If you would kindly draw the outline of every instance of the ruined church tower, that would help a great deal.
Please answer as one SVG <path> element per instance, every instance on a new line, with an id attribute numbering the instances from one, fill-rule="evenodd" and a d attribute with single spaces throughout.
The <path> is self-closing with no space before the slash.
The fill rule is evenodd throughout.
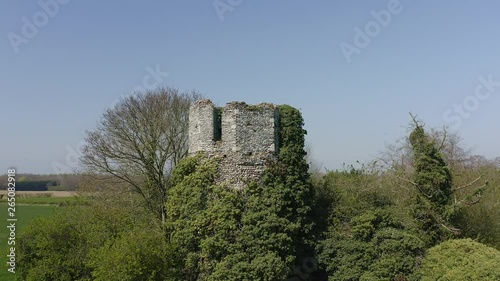
<path id="1" fill-rule="evenodd" d="M 218 183 L 224 183 L 238 189 L 244 187 L 246 180 L 258 180 L 269 161 L 273 161 L 276 157 L 279 146 L 279 114 L 277 109 L 273 104 L 263 103 L 256 105 L 248 105 L 242 102 L 232 102 L 223 107 L 216 107 L 208 98 L 197 102 L 191 106 L 189 114 L 189 154 L 192 155 L 200 152 L 204 153 L 209 157 L 216 157 L 220 159 Z"/>

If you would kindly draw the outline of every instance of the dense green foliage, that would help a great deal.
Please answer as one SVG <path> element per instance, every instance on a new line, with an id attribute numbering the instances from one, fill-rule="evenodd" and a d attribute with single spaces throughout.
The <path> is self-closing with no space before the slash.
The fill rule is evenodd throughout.
<path id="1" fill-rule="evenodd" d="M 461 237 L 468 237 L 480 242 L 494 247 L 500 251 L 500 209 L 498 203 L 500 200 L 500 167 L 490 164 L 482 165 L 474 169 L 461 169 L 454 173 L 457 180 L 461 180 L 460 186 L 465 186 L 479 178 L 484 178 L 487 184 L 479 185 L 479 187 L 473 187 L 470 192 L 466 188 L 460 189 L 456 192 L 460 202 L 465 202 L 463 207 L 458 209 L 458 212 L 454 220 L 456 227 L 461 230 Z"/>
<path id="2" fill-rule="evenodd" d="M 500 185 L 499 166 L 486 161 L 471 168 L 451 156 L 443 154 L 443 146 L 416 121 L 408 138 L 407 163 L 381 169 L 374 163 L 356 168 L 352 165 L 311 178 L 305 158 L 303 120 L 299 111 L 289 106 L 280 106 L 279 150 L 274 161 L 269 162 L 260 180 L 247 183 L 243 189 L 237 189 L 217 182 L 220 159 L 200 154 L 182 159 L 171 173 L 165 208 L 167 214 L 165 224 L 152 217 L 143 202 L 131 193 L 119 193 L 120 187 L 100 186 L 101 192 L 87 194 L 86 204 L 61 208 L 55 216 L 33 220 L 19 236 L 19 269 L 21 280 L 190 280 L 195 281 L 256 280 L 379 281 L 454 280 L 499 280 L 499 253 L 494 249 L 470 240 L 448 240 L 455 237 L 468 237 L 500 249 Z M 452 158 L 454 165 L 447 164 Z"/>
<path id="3" fill-rule="evenodd" d="M 154 269 L 149 262 L 159 256 L 158 252 L 162 247 L 162 241 L 154 231 L 154 225 L 139 212 L 118 206 L 105 206 L 94 205 L 90 206 L 81 206 L 61 207 L 54 216 L 39 218 L 31 221 L 18 238 L 19 248 L 18 265 L 22 280 L 92 280 L 93 274 L 100 280 L 106 279 L 106 271 L 113 267 L 112 275 L 120 273 L 120 280 L 133 280 L 137 276 L 155 276 L 157 270 L 169 264 L 167 263 L 156 266 L 167 257 L 165 255 L 160 261 L 154 261 Z M 115 262 L 120 262 L 130 266 L 137 265 L 136 269 L 119 267 Z M 142 239 L 129 239 L 129 235 L 137 238 L 137 234 L 141 234 Z M 147 232 L 136 232 L 139 228 L 151 230 Z M 151 280 L 147 277 L 140 280 Z M 139 249 L 141 252 L 131 252 Z M 124 250 L 125 243 L 128 249 Z"/>
<path id="4" fill-rule="evenodd" d="M 456 225 L 462 232 L 462 237 L 470 237 L 480 242 L 494 247 L 498 250 L 500 250 L 500 209 L 499 205 L 500 199 L 500 173 L 497 168 L 489 172 L 492 176 L 492 180 L 489 187 L 479 196 L 481 196 L 480 200 L 476 203 L 461 209 L 455 220 Z"/>
<path id="5" fill-rule="evenodd" d="M 172 174 L 173 187 L 169 192 L 167 206 L 167 231 L 171 243 L 179 246 L 179 259 L 183 261 L 181 273 L 182 280 L 282 280 L 289 275 L 298 255 L 313 255 L 312 248 L 311 232 L 313 225 L 310 215 L 314 196 L 307 165 L 305 161 L 303 120 L 299 111 L 289 106 L 280 106 L 280 144 L 278 161 L 270 165 L 263 175 L 261 182 L 249 183 L 247 187 L 241 190 L 234 190 L 228 187 L 215 184 L 214 180 L 217 174 L 217 159 L 206 160 L 202 155 L 186 159 L 179 164 Z"/>
<path id="6" fill-rule="evenodd" d="M 444 240 L 452 234 L 448 226 L 454 213 L 454 208 L 451 204 L 452 186 L 452 176 L 448 166 L 445 162 L 434 140 L 426 134 L 423 127 L 416 122 L 415 127 L 409 137 L 410 143 L 412 147 L 413 157 L 413 166 L 414 170 L 413 181 L 418 192 L 413 207 L 413 216 L 418 223 L 420 229 L 426 237 L 427 242 L 432 245 Z"/>
<path id="7" fill-rule="evenodd" d="M 173 259 L 174 253 L 173 248 L 166 243 L 163 232 L 158 230 L 142 228 L 136 228 L 122 233 L 114 240 L 108 240 L 105 246 L 101 247 L 95 251 L 89 263 L 93 270 L 92 274 L 93 280 L 101 281 L 114 280 L 128 281 L 143 280 L 173 280 L 174 275 L 170 269 L 175 265 Z"/>
<path id="8" fill-rule="evenodd" d="M 377 175 L 368 173 L 363 170 L 356 170 L 352 169 L 348 171 L 337 171 L 328 173 L 320 184 L 322 190 L 329 189 L 333 191 L 330 215 L 330 225 L 325 238 L 318 243 L 318 256 L 321 264 L 327 272 L 330 280 L 418 280 L 413 273 L 418 267 L 419 262 L 425 251 L 424 243 L 405 222 L 409 220 L 391 201 L 388 197 L 373 191 L 377 186 Z"/>
<path id="9" fill-rule="evenodd" d="M 405 280 L 418 280 L 411 277 L 418 264 L 418 258 L 424 254 L 424 244 L 422 240 L 410 232 L 406 231 L 402 225 L 393 219 L 389 213 L 379 210 L 374 210 L 353 218 L 348 227 L 344 225 L 345 229 L 333 228 L 326 239 L 320 243 L 320 261 L 325 264 L 327 272 L 331 275 L 329 280 L 391 280 L 398 278 Z"/>
<path id="10" fill-rule="evenodd" d="M 49 181 L 43 180 L 45 181 L 20 181 L 16 182 L 16 190 L 19 191 L 47 191 L 49 186 L 53 186 L 56 185 L 56 181 Z"/>
<path id="11" fill-rule="evenodd" d="M 414 129 L 409 138 L 413 153 L 414 181 L 421 196 L 425 198 L 438 207 L 440 207 L 449 204 L 450 200 L 452 184 L 452 177 L 448 167 L 439 151 L 435 141 L 428 136 L 421 125 L 416 124 Z"/>
<path id="12" fill-rule="evenodd" d="M 500 251 L 476 242 L 470 239 L 462 240 L 450 240 L 442 243 L 428 250 L 428 254 L 424 260 L 420 272 L 422 275 L 422 281 L 455 281 L 476 280 L 493 281 L 500 280 Z"/>
<path id="13" fill-rule="evenodd" d="M 321 264 L 327 272 L 330 280 L 419 280 L 418 268 L 427 248 L 460 234 L 460 229 L 455 228 L 455 223 L 465 227 L 463 235 L 471 234 L 475 231 L 495 237 L 499 232 L 494 229 L 487 230 L 487 223 L 483 224 L 483 229 L 471 219 L 481 219 L 495 225 L 494 204 L 489 203 L 491 214 L 480 218 L 473 210 L 484 210 L 483 202 L 478 199 L 472 206 L 454 204 L 451 197 L 458 198 L 452 183 L 452 173 L 435 140 L 425 132 L 423 127 L 416 122 L 409 137 L 409 145 L 412 169 L 409 178 L 402 181 L 390 179 L 395 175 L 399 178 L 397 171 L 381 171 L 377 169 L 370 170 L 366 165 L 356 170 L 352 165 L 341 171 L 329 172 L 317 185 L 318 196 L 323 196 L 323 205 L 322 210 L 330 214 L 326 235 L 324 239 L 318 243 L 318 256 Z M 496 193 L 495 188 L 481 194 Z M 499 197 L 481 198 L 491 200 Z"/>
<path id="14" fill-rule="evenodd" d="M 16 215 L 19 219 L 16 223 L 16 234 L 18 235 L 23 232 L 32 220 L 39 217 L 51 216 L 54 211 L 54 206 L 32 205 L 18 205 L 16 208 Z M 1 255 L 0 260 L 1 264 L 0 269 L 0 280 L 4 281 L 15 280 L 15 275 L 19 275 L 17 268 L 16 269 L 16 274 L 13 274 L 7 270 L 11 266 L 7 263 L 10 258 L 6 256 L 11 253 L 10 252 L 9 248 L 15 245 L 9 245 L 7 241 L 10 234 L 7 228 L 0 230 L 0 251 Z M 5 203 L 0 203 L 0 221 L 6 222 L 9 217 L 8 214 L 8 205 Z M 19 241 L 16 241 L 16 255 L 19 255 Z"/>
<path id="15" fill-rule="evenodd" d="M 22 278 L 28 280 L 80 280 L 91 275 L 90 269 L 85 265 L 85 261 L 89 253 L 93 246 L 93 241 L 99 242 L 106 239 L 106 237 L 90 237 L 88 232 L 83 227 L 87 224 L 81 220 L 89 216 L 75 217 L 83 214 L 83 210 L 78 210 L 78 212 L 68 212 L 60 213 L 51 217 L 43 218 L 32 221 L 19 238 L 20 250 L 19 260 L 21 273 Z M 99 232 L 105 229 L 98 221 L 93 227 L 98 227 Z M 111 234 L 103 231 L 104 236 Z"/>

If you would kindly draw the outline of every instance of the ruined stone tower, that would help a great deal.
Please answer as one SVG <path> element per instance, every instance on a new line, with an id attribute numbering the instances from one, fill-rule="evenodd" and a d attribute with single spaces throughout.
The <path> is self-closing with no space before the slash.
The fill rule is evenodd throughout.
<path id="1" fill-rule="evenodd" d="M 267 163 L 275 159 L 279 146 L 278 141 L 279 117 L 277 108 L 272 104 L 263 103 L 256 105 L 248 105 L 242 102 L 230 102 L 225 107 L 217 108 L 208 98 L 197 102 L 190 108 L 189 119 L 189 155 L 201 152 L 205 153 L 210 157 L 217 157 L 221 160 L 219 171 L 220 177 L 216 180 L 220 183 L 225 183 L 235 188 L 244 187 L 245 179 L 254 180 L 259 179 Z"/>

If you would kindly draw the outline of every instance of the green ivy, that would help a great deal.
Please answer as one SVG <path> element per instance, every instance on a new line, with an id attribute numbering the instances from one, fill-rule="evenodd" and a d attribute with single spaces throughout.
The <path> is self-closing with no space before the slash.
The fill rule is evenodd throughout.
<path id="1" fill-rule="evenodd" d="M 166 226 L 170 242 L 178 247 L 178 258 L 181 262 L 178 266 L 182 280 L 283 280 L 289 275 L 299 256 L 312 255 L 313 244 L 311 209 L 313 205 L 314 192 L 308 173 L 308 166 L 305 160 L 303 119 L 299 111 L 291 106 L 278 106 L 280 119 L 279 136 L 279 153 L 275 162 L 269 163 L 260 181 L 250 183 L 241 190 L 235 190 L 229 187 L 216 184 L 218 160 L 206 158 L 203 154 L 185 159 L 179 163 L 172 175 L 173 187 L 169 192 L 167 205 L 168 219 Z"/>
<path id="2" fill-rule="evenodd" d="M 452 236 L 450 223 L 455 213 L 453 206 L 451 205 L 452 185 L 452 176 L 448 166 L 440 152 L 437 144 L 425 133 L 424 129 L 420 124 L 416 123 L 414 130 L 410 134 L 409 138 L 413 154 L 413 163 L 414 171 L 413 182 L 418 191 L 418 194 L 414 201 L 412 213 L 428 243 L 431 246 L 443 241 Z"/>
<path id="3" fill-rule="evenodd" d="M 414 275 L 415 270 L 418 269 L 419 260 L 423 255 L 425 250 L 423 241 L 402 225 L 388 209 L 374 208 L 354 217 L 347 223 L 336 224 L 331 227 L 326 238 L 319 243 L 319 257 L 329 276 L 329 280 L 404 280 L 418 280 Z"/>

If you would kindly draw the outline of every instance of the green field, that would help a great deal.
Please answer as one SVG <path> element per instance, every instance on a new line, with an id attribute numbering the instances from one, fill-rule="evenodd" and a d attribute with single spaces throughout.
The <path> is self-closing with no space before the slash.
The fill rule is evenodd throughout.
<path id="1" fill-rule="evenodd" d="M 0 280 L 4 281 L 15 280 L 15 275 L 7 271 L 7 263 L 6 265 L 8 250 L 7 239 L 9 235 L 9 231 L 7 228 L 8 224 L 7 219 L 8 216 L 7 211 L 7 205 L 3 199 L 0 205 L 0 260 L 1 264 L 0 269 Z M 52 214 L 57 205 L 17 205 L 16 208 L 16 216 L 17 220 L 16 225 L 16 238 L 18 237 L 27 223 L 34 218 L 40 216 L 48 216 Z M 20 201 L 37 199 L 38 200 L 45 200 L 45 203 L 37 203 L 40 204 L 52 204 L 46 202 L 50 201 L 54 204 L 62 199 L 68 200 L 68 198 L 55 198 L 47 197 L 41 198 L 21 198 L 25 200 L 18 200 Z M 22 202 L 15 202 L 20 204 Z M 15 246 L 19 248 L 19 245 Z"/>
<path id="2" fill-rule="evenodd" d="M 24 197 L 16 198 L 16 204 L 30 204 L 53 205 L 68 205 L 75 204 L 81 201 L 83 199 L 80 197 L 54 197 L 40 196 L 36 196 L 34 197 Z M 4 199 L 0 199 L 0 204 L 4 204 L 4 206 L 7 202 L 7 198 L 2 198 Z"/>

